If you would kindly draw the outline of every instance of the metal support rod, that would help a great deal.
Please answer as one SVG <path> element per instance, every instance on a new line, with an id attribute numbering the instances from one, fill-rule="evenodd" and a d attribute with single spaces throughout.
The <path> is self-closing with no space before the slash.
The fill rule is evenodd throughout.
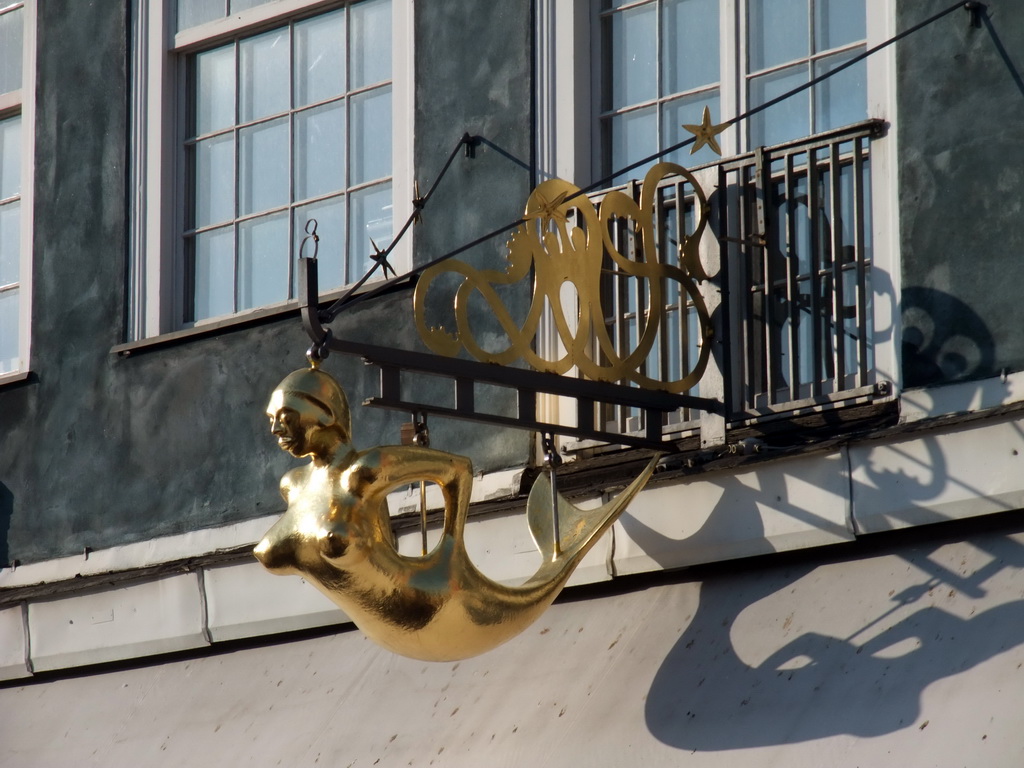
<path id="1" fill-rule="evenodd" d="M 429 447 L 430 443 L 429 432 L 427 425 L 427 417 L 425 412 L 415 412 L 413 416 L 414 431 L 413 444 L 423 447 Z M 423 556 L 427 556 L 427 517 L 426 480 L 420 480 L 420 516 L 421 538 L 421 551 Z"/>
<path id="2" fill-rule="evenodd" d="M 553 554 L 556 559 L 561 554 L 559 512 L 559 499 L 557 491 L 557 466 L 562 462 L 556 451 L 554 436 L 552 433 L 543 433 L 542 444 L 544 452 L 544 462 L 548 470 L 550 484 L 552 519 Z"/>

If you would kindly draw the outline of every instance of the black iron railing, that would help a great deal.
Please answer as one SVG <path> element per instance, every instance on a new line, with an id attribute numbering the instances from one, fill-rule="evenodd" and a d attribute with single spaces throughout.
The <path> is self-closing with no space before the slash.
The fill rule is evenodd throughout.
<path id="1" fill-rule="evenodd" d="M 724 398 L 727 425 L 732 426 L 791 411 L 830 407 L 874 393 L 875 376 L 872 341 L 870 141 L 884 130 L 881 121 L 871 121 L 826 134 L 745 154 L 695 171 L 711 203 L 711 233 L 705 236 L 705 262 L 715 262 L 709 278 L 699 285 L 706 298 L 713 293 L 715 364 L 692 394 Z M 701 341 L 696 310 L 688 296 L 666 281 L 662 321 L 658 341 L 646 363 L 648 376 L 673 381 L 695 361 Z M 662 181 L 656 200 L 656 241 L 660 262 L 678 265 L 679 232 L 692 233 L 696 214 L 693 187 L 679 176 Z M 641 280 L 624 277 L 609 267 L 603 278 L 606 322 L 618 346 L 629 349 L 648 306 L 649 287 Z M 646 429 L 643 412 L 620 406 L 605 406 L 600 417 L 608 428 L 634 433 Z M 622 221 L 611 227 L 612 239 L 621 252 L 636 255 L 641 245 L 630 222 Z M 696 430 L 699 414 L 687 408 L 665 415 L 663 428 L 667 433 Z M 640 185 L 633 183 L 624 189 L 636 198 Z"/>

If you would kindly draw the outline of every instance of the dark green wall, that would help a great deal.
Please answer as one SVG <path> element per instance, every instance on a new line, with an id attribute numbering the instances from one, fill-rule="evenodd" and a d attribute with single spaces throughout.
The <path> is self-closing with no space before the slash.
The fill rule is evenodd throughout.
<path id="1" fill-rule="evenodd" d="M 123 1 L 39 2 L 32 352 L 32 380 L 0 389 L 0 565 L 17 560 L 24 563 L 281 512 L 277 479 L 295 461 L 279 451 L 268 433 L 263 409 L 271 389 L 289 371 L 302 365 L 308 344 L 297 317 L 120 357 L 109 350 L 123 340 L 127 212 L 127 18 Z M 530 156 L 529 2 L 484 4 L 465 1 L 417 4 L 416 169 L 395 168 L 396 175 L 413 171 L 426 189 L 462 132 L 479 133 L 518 158 Z M 473 160 L 460 156 L 416 232 L 416 259 L 419 263 L 518 216 L 531 186 L 528 171 L 484 146 Z M 469 455 L 480 470 L 522 465 L 530 453 L 527 432 L 494 432 L 462 422 L 431 422 L 433 445 Z M 323 367 L 340 377 L 354 407 L 356 446 L 396 442 L 403 415 L 356 407 L 372 390 L 375 372 L 357 360 L 334 354 Z M 335 332 L 375 343 L 415 346 L 408 294 L 373 301 L 338 319 Z M 486 258 L 501 258 L 503 237 L 479 252 Z"/>
<path id="2" fill-rule="evenodd" d="M 979 28 L 971 28 L 967 12 L 958 10 L 898 44 L 898 116 L 904 385 L 917 386 L 992 376 L 1004 369 L 1024 371 L 1024 303 L 1020 300 L 1024 279 L 1024 83 L 1024 20 L 1019 3 L 1012 0 L 988 1 L 988 20 Z M 903 30 L 950 5 L 948 0 L 904 0 L 898 4 L 897 28 Z"/>

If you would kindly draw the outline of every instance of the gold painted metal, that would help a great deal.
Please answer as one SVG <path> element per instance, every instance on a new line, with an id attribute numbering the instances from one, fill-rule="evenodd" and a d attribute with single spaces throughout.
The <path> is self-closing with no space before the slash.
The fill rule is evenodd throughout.
<path id="1" fill-rule="evenodd" d="M 729 127 L 731 123 L 715 124 L 711 123 L 709 106 L 705 106 L 703 111 L 702 124 L 683 124 L 682 127 L 695 135 L 696 140 L 691 148 L 690 154 L 694 154 L 707 144 L 717 155 L 722 156 L 721 148 L 717 140 L 717 136 Z"/>
<path id="2" fill-rule="evenodd" d="M 465 658 L 487 651 L 523 631 L 551 604 L 585 554 L 616 519 L 653 473 L 656 457 L 622 493 L 598 509 L 580 510 L 558 495 L 558 538 L 553 534 L 550 483 L 544 475 L 537 480 L 527 501 L 527 515 L 532 535 L 543 557 L 538 571 L 520 587 L 507 587 L 486 577 L 473 565 L 465 549 L 464 532 L 473 480 L 470 459 L 421 446 L 385 446 L 358 452 L 352 448 L 349 409 L 343 390 L 328 373 L 310 367 L 290 373 L 273 392 L 266 412 L 280 447 L 297 457 L 309 457 L 309 463 L 286 472 L 280 487 L 288 509 L 253 551 L 265 568 L 277 574 L 299 574 L 335 601 L 367 636 L 396 653 L 423 660 L 444 661 Z M 385 497 L 392 489 L 421 480 L 439 484 L 446 502 L 440 541 L 425 557 L 399 555 L 390 526 Z"/>
<path id="3" fill-rule="evenodd" d="M 438 355 L 455 356 L 463 349 L 478 360 L 507 366 L 520 358 L 537 370 L 561 374 L 576 366 L 583 377 L 608 382 L 632 381 L 641 387 L 679 393 L 687 391 L 701 378 L 709 360 L 712 345 L 703 343 L 712 333 L 707 308 L 695 282 L 708 277 L 699 261 L 698 246 L 708 220 L 708 199 L 691 173 L 675 163 L 658 163 L 645 175 L 638 203 L 621 191 L 608 192 L 598 208 L 571 183 L 558 179 L 543 181 L 528 198 L 523 223 L 511 236 L 505 271 L 478 269 L 452 258 L 425 270 L 415 288 L 414 309 L 417 328 L 425 344 Z M 644 374 L 644 365 L 657 339 L 669 280 L 677 282 L 696 310 L 701 341 L 697 358 L 677 380 L 665 381 Z M 659 182 L 677 174 L 694 190 L 695 202 L 693 232 L 680 232 L 677 265 L 660 262 L 655 235 L 656 196 Z M 612 309 L 602 305 L 602 274 L 609 264 L 616 277 L 644 281 L 648 305 L 639 310 L 636 345 L 621 353 L 605 321 Z M 454 296 L 455 333 L 427 325 L 427 294 L 434 280 L 450 273 L 462 278 Z M 470 322 L 470 301 L 475 292 L 486 301 L 505 334 L 500 342 L 486 350 L 473 335 Z M 515 322 L 496 289 L 528 278 L 533 270 L 533 300 L 522 324 Z M 564 350 L 556 358 L 544 358 L 536 351 L 534 343 L 546 305 Z M 617 250 L 610 230 L 623 219 L 637 243 L 637 260 Z M 579 307 L 563 305 L 561 293 L 564 283 L 574 285 Z M 566 317 L 578 318 L 573 328 Z"/>

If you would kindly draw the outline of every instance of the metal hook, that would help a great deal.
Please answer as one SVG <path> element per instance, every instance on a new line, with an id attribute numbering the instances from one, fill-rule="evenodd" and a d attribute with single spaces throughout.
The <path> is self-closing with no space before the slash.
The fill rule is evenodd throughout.
<path id="1" fill-rule="evenodd" d="M 306 357 L 309 364 L 312 369 L 318 369 L 320 365 L 329 355 L 329 350 L 328 346 L 332 333 L 331 328 L 326 328 L 324 336 L 320 342 L 315 342 L 306 350 Z"/>
<path id="2" fill-rule="evenodd" d="M 318 255 L 318 249 L 319 237 L 317 232 L 318 224 L 316 218 L 309 218 L 305 225 L 304 230 L 307 234 L 302 240 L 300 244 L 299 255 L 299 259 L 303 258 L 303 252 L 308 240 L 312 240 L 313 244 L 313 254 L 310 258 L 316 259 Z"/>

